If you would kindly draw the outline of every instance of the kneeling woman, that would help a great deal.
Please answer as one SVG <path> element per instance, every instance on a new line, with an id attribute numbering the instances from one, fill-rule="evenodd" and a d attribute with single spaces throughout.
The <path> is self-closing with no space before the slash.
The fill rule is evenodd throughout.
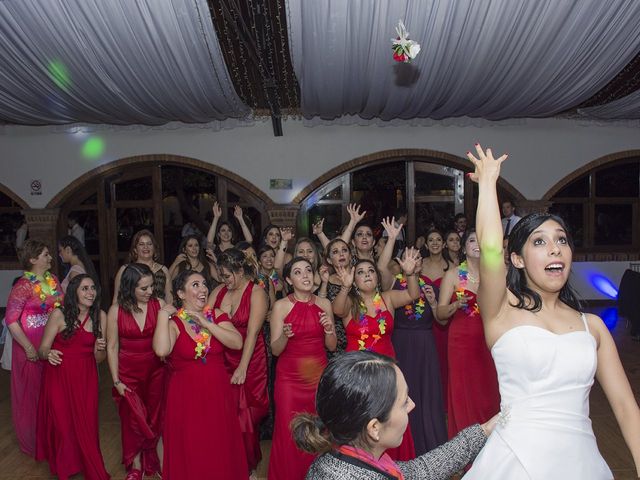
<path id="1" fill-rule="evenodd" d="M 400 370 L 393 359 L 367 351 L 346 352 L 330 361 L 320 380 L 316 396 L 316 408 L 319 415 L 300 414 L 292 423 L 292 433 L 299 448 L 310 453 L 322 453 L 311 466 L 306 476 L 306 480 L 344 479 L 391 480 L 428 480 L 447 479 L 460 470 L 478 454 L 495 423 L 496 417 L 482 426 L 477 424 L 462 431 L 452 440 L 433 450 L 413 460 L 395 463 L 384 451 L 399 446 L 408 425 L 408 415 L 415 406 L 408 394 L 407 384 Z"/>
<path id="2" fill-rule="evenodd" d="M 173 282 L 173 293 L 178 311 L 171 315 L 164 309 L 160 311 L 152 346 L 159 357 L 168 357 L 170 372 L 167 390 L 165 420 L 163 437 L 164 447 L 163 480 L 199 479 L 204 480 L 235 480 L 247 477 L 248 470 L 237 413 L 237 405 L 234 405 L 229 376 L 226 370 L 223 358 L 224 347 L 238 350 L 242 348 L 242 337 L 229 320 L 228 316 L 219 310 L 205 309 L 209 291 L 204 278 L 200 273 L 187 270 L 179 273 Z"/>
<path id="3" fill-rule="evenodd" d="M 45 460 L 49 462 L 51 473 L 63 480 L 81 472 L 86 480 L 102 480 L 111 478 L 105 469 L 99 445 L 98 410 L 98 380 L 96 364 L 106 358 L 106 343 L 101 333 L 106 328 L 106 314 L 100 310 L 99 290 L 90 275 L 80 274 L 73 278 L 68 285 L 63 310 L 57 308 L 52 312 L 45 329 L 39 352 L 41 358 L 49 361 L 45 366 L 38 410 L 36 456 L 37 460 Z"/>

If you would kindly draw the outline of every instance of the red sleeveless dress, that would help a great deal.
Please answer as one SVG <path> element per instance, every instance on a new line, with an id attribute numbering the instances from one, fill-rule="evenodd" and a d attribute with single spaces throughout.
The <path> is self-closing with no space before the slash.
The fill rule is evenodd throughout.
<path id="1" fill-rule="evenodd" d="M 150 475 L 161 470 L 156 448 L 162 432 L 164 395 L 166 378 L 165 374 L 166 370 L 165 365 L 155 354 L 152 344 L 160 303 L 156 298 L 151 298 L 148 303 L 144 326 L 141 331 L 132 314 L 119 307 L 117 319 L 119 343 L 118 366 L 118 377 L 131 391 L 122 396 L 113 387 L 112 394 L 117 405 L 121 421 L 121 434 L 123 463 L 128 471 L 137 453 L 142 452 L 142 470 Z"/>
<path id="2" fill-rule="evenodd" d="M 362 318 L 352 319 L 345 328 L 347 339 L 347 344 L 346 351 L 368 350 L 396 359 L 395 351 L 391 340 L 394 327 L 394 315 L 387 309 L 385 303 L 384 308 L 377 317 L 366 315 Z M 415 459 L 415 449 L 411 429 L 407 428 L 403 437 L 402 443 L 396 448 L 385 451 L 393 460 L 404 461 Z"/>
<path id="3" fill-rule="evenodd" d="M 195 342 L 186 331 L 182 320 L 174 316 L 170 319 L 177 324 L 180 333 L 168 360 L 170 368 L 167 390 L 163 439 L 164 445 L 163 480 L 235 480 L 247 478 L 248 470 L 237 414 L 237 408 L 233 401 L 229 375 L 226 370 L 223 357 L 224 346 L 212 336 L 210 340 L 210 349 L 204 362 L 200 359 L 195 359 Z M 228 320 L 226 315 L 214 321 Z"/>
<path id="4" fill-rule="evenodd" d="M 269 412 L 269 399 L 267 387 L 267 364 L 266 347 L 261 330 L 257 337 L 255 347 L 247 369 L 245 381 L 243 385 L 231 385 L 238 410 L 237 414 L 239 418 L 247 457 L 247 461 L 250 471 L 255 470 L 262 457 L 260 446 L 260 424 Z M 244 344 L 246 338 L 251 306 L 251 295 L 255 286 L 254 282 L 249 282 L 242 295 L 240 303 L 230 320 L 242 336 Z M 243 350 L 224 349 L 225 364 L 230 375 L 233 375 L 241 360 Z M 214 308 L 219 308 L 228 290 L 226 286 L 219 291 L 214 304 Z"/>
<path id="5" fill-rule="evenodd" d="M 94 353 L 95 335 L 83 329 L 89 317 L 88 316 L 70 338 L 66 339 L 58 332 L 51 348 L 62 352 L 62 363 L 57 366 L 45 363 L 37 419 L 36 459 L 48 461 L 51 473 L 63 480 L 81 472 L 86 480 L 103 480 L 111 478 L 105 468 L 100 448 L 98 420 L 98 382 L 97 367 Z"/>
<path id="6" fill-rule="evenodd" d="M 496 370 L 494 362 L 486 343 L 481 316 L 477 304 L 476 294 L 465 289 L 463 294 L 470 297 L 466 308 L 456 310 L 450 322 L 448 345 L 449 376 L 448 389 L 448 433 L 450 439 L 463 429 L 473 424 L 486 422 L 500 410 L 500 397 Z M 457 300 L 456 292 L 453 293 L 451 303 Z"/>
<path id="7" fill-rule="evenodd" d="M 284 322 L 292 325 L 293 337 L 289 338 L 285 349 L 279 356 L 276 367 L 275 392 L 274 396 L 276 400 L 274 431 L 268 473 L 269 480 L 303 480 L 315 457 L 298 449 L 294 443 L 289 427 L 290 422 L 296 414 L 304 412 L 315 414 L 315 394 L 320 377 L 327 364 L 327 359 L 324 344 L 324 331 L 318 319 L 323 310 L 312 301 L 308 303 L 296 301 L 291 294 L 288 298 L 294 305 Z"/>

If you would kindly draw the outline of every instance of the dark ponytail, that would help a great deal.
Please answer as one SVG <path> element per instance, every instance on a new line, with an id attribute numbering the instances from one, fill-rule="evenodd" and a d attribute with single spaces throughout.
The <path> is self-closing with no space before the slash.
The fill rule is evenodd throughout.
<path id="1" fill-rule="evenodd" d="M 290 428 L 294 441 L 299 449 L 311 454 L 320 454 L 328 452 L 332 450 L 333 442 L 330 435 L 321 419 L 316 415 L 312 415 L 307 413 L 303 413 L 296 416 L 290 423 Z"/>

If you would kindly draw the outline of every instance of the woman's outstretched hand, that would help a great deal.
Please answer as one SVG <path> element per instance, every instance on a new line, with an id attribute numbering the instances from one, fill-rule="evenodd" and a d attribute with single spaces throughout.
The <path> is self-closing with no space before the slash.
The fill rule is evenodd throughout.
<path id="1" fill-rule="evenodd" d="M 475 155 L 469 151 L 467 154 L 468 159 L 474 164 L 474 172 L 469 175 L 471 180 L 477 183 L 482 179 L 493 179 L 495 182 L 498 179 L 502 162 L 508 157 L 508 154 L 504 154 L 498 158 L 494 158 L 491 148 L 484 150 L 480 144 L 475 143 L 476 155 Z"/>

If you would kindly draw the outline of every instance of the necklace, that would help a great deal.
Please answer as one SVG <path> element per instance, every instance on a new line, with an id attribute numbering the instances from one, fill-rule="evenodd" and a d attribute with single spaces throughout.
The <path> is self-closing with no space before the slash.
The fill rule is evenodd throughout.
<path id="1" fill-rule="evenodd" d="M 458 287 L 455 293 L 460 302 L 464 296 L 465 291 L 469 281 L 473 283 L 478 283 L 478 279 L 474 279 L 469 275 L 467 262 L 466 260 L 460 264 L 458 268 L 459 271 L 458 276 Z M 466 314 L 472 316 L 478 314 L 480 314 L 479 309 L 477 302 L 473 302 L 472 308 L 468 303 L 463 309 Z"/>
<path id="2" fill-rule="evenodd" d="M 420 295 L 419 299 L 412 303 L 405 306 L 404 308 L 406 319 L 418 321 L 422 318 L 425 308 L 425 302 L 426 298 L 424 294 L 424 288 L 426 283 L 421 276 L 418 276 L 418 280 L 420 291 Z M 397 274 L 395 277 L 398 281 L 401 290 L 407 290 L 407 280 L 405 275 L 401 274 Z"/>
<path id="3" fill-rule="evenodd" d="M 46 310 L 46 300 L 48 296 L 56 297 L 52 308 L 58 308 L 61 304 L 61 292 L 57 290 L 57 284 L 51 273 L 47 271 L 43 276 L 44 282 L 37 279 L 37 275 L 32 272 L 26 271 L 24 273 L 25 278 L 32 284 L 33 292 L 37 295 L 41 301 L 41 306 L 42 310 Z"/>
<path id="4" fill-rule="evenodd" d="M 373 333 L 369 336 L 369 326 L 367 320 L 367 308 L 363 300 L 360 300 L 359 309 L 359 317 L 358 321 L 359 325 L 360 338 L 358 341 L 359 350 L 375 351 L 373 349 L 375 345 L 382 337 L 386 332 L 386 321 L 382 313 L 382 298 L 379 292 L 376 292 L 373 298 L 373 304 L 375 311 L 374 317 L 378 325 L 378 333 Z M 366 345 L 366 340 L 371 336 L 372 340 L 368 347 Z"/>
<path id="5" fill-rule="evenodd" d="M 180 308 L 176 314 L 181 320 L 188 322 L 192 330 L 195 334 L 194 341 L 196 345 L 194 349 L 195 353 L 194 359 L 201 359 L 202 363 L 206 363 L 206 357 L 210 349 L 210 344 L 209 340 L 211 336 L 209 332 L 192 319 L 192 317 L 186 312 L 184 308 Z M 206 306 L 203 311 L 205 317 L 209 322 L 213 323 L 213 310 L 210 306 Z"/>

